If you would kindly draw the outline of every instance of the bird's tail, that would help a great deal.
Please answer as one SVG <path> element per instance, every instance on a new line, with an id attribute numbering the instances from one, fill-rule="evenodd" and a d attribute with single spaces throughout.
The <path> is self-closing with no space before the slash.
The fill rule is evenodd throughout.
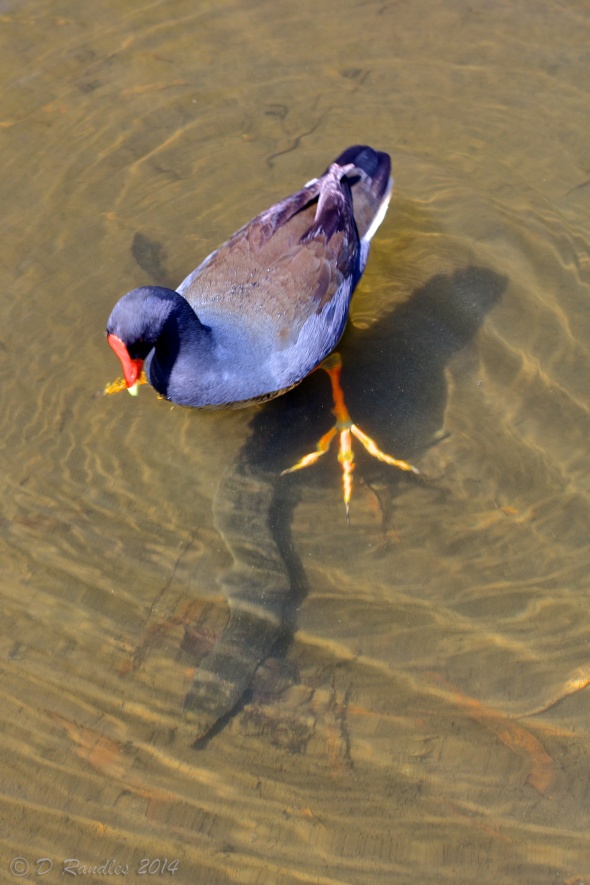
<path id="1" fill-rule="evenodd" d="M 388 153 L 377 151 L 366 145 L 355 145 L 346 149 L 334 162 L 340 166 L 354 165 L 358 171 L 358 177 L 354 174 L 347 176 L 352 191 L 354 214 L 360 239 L 364 244 L 368 244 L 386 214 L 393 184 L 391 176 L 391 162 Z"/>

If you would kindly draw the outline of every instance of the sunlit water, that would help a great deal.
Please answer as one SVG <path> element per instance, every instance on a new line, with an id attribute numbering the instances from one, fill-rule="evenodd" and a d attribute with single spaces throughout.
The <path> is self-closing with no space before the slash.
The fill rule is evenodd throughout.
<path id="1" fill-rule="evenodd" d="M 4 2 L 0 3 L 2 272 L 0 347 L 3 401 L 1 716 L 2 882 L 31 866 L 24 880 L 37 881 L 42 857 L 54 863 L 44 881 L 62 881 L 63 861 L 73 858 L 95 883 L 148 876 L 181 883 L 590 882 L 590 655 L 589 258 L 590 160 L 587 85 L 590 79 L 587 9 L 566 0 L 514 2 L 232 2 Z M 264 669 L 238 711 L 198 750 L 180 712 L 195 667 L 185 635 L 210 647 L 225 622 L 226 604 L 216 581 L 232 560 L 213 519 L 213 497 L 252 432 L 268 477 L 297 458 L 331 424 L 329 390 L 320 377 L 264 409 L 219 413 L 172 409 L 144 387 L 139 398 L 97 396 L 118 369 L 104 339 L 105 320 L 119 295 L 144 281 L 175 284 L 238 226 L 321 171 L 344 147 L 360 141 L 391 152 L 396 184 L 389 214 L 376 238 L 342 350 L 353 418 L 387 450 L 416 462 L 422 478 L 389 477 L 360 456 L 349 527 L 344 518 L 335 459 L 293 479 L 285 512 L 299 592 L 292 643 Z M 303 438 L 289 416 L 301 415 L 308 400 L 313 414 Z"/>

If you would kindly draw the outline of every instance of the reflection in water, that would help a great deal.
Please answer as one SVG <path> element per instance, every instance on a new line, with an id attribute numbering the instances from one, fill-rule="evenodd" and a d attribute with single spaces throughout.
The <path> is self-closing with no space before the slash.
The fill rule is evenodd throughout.
<path id="1" fill-rule="evenodd" d="M 180 858 L 176 884 L 291 885 L 298 883 L 575 883 L 588 882 L 590 570 L 590 363 L 588 17 L 584 4 L 549 0 L 492 3 L 365 0 L 218 2 L 95 0 L 91 8 L 74 0 L 2 0 L 0 23 L 2 202 L 0 341 L 3 458 L 0 536 L 3 617 L 0 638 L 2 872 L 12 857 L 72 857 L 92 865 L 112 856 L 134 871 L 141 856 Z M 337 461 L 327 454 L 308 474 L 277 479 L 331 424 L 329 383 L 321 373 L 254 416 L 254 434 L 236 461 L 252 413 L 173 410 L 152 396 L 92 398 L 114 371 L 101 331 L 116 296 L 148 279 L 173 284 L 244 221 L 304 180 L 343 144 L 365 139 L 391 152 L 397 186 L 354 309 L 344 348 L 343 379 L 353 417 L 385 450 L 417 460 L 420 479 L 380 468 L 359 451 L 350 528 L 344 518 Z M 213 523 L 212 504 L 223 471 L 233 464 L 225 483 L 258 490 L 253 535 L 269 537 L 267 556 L 289 596 L 284 634 L 205 753 L 192 750 L 196 731 L 179 723 L 195 665 L 214 644 L 228 609 L 215 581 L 232 560 Z M 470 331 L 452 287 L 456 269 L 490 268 L 511 281 L 474 340 L 441 366 Z M 450 324 L 436 297 L 406 299 L 429 281 L 456 321 Z M 221 493 L 218 525 L 237 512 Z"/>
<path id="2" fill-rule="evenodd" d="M 267 657 L 279 641 L 284 649 L 295 625 L 295 612 L 306 591 L 304 574 L 289 535 L 289 521 L 299 485 L 310 481 L 310 477 L 279 476 L 292 456 L 294 442 L 305 450 L 312 445 L 325 414 L 326 387 L 319 372 L 290 393 L 268 404 L 252 421 L 252 436 L 223 480 L 214 503 L 216 525 L 233 555 L 234 565 L 219 581 L 229 604 L 229 621 L 212 651 L 199 663 L 188 698 L 197 741 L 203 738 L 240 701 L 259 663 Z M 490 270 L 471 267 L 450 276 L 436 276 L 403 305 L 382 318 L 367 331 L 351 331 L 343 342 L 345 394 L 353 418 L 394 451 L 413 459 L 431 445 L 442 423 L 446 399 L 444 371 L 449 359 L 473 337 L 487 313 L 499 299 L 507 281 Z M 391 492 L 400 482 L 399 472 L 368 458 L 359 459 L 357 472 L 370 485 L 385 485 Z M 332 487 L 326 486 L 326 494 L 337 494 L 332 472 L 317 464 L 313 482 L 324 481 L 329 473 Z"/>

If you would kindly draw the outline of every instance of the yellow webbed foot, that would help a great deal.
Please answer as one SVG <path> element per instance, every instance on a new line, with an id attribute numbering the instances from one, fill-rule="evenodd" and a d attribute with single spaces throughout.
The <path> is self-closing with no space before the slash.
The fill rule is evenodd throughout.
<path id="1" fill-rule="evenodd" d="M 363 432 L 357 425 L 353 424 L 344 401 L 344 396 L 340 382 L 340 375 L 342 364 L 339 354 L 335 353 L 329 356 L 320 366 L 330 377 L 334 402 L 335 425 L 319 440 L 315 451 L 302 457 L 294 466 L 283 471 L 283 475 L 313 465 L 324 454 L 328 451 L 334 437 L 339 433 L 339 448 L 338 459 L 343 469 L 343 495 L 347 519 L 349 521 L 353 481 L 352 476 L 354 468 L 354 453 L 352 447 L 352 436 L 359 440 L 369 454 L 381 461 L 402 470 L 418 474 L 419 470 L 407 462 L 393 457 L 380 450 L 372 438 Z"/>

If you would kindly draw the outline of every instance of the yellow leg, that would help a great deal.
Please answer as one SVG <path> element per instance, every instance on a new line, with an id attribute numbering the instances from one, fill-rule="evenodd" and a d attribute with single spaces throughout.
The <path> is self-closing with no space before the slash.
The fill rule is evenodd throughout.
<path id="1" fill-rule="evenodd" d="M 340 376 L 342 364 L 339 354 L 333 353 L 319 367 L 326 371 L 331 381 L 336 423 L 319 441 L 315 451 L 303 457 L 292 467 L 283 471 L 283 475 L 312 465 L 327 452 L 334 437 L 339 433 L 340 441 L 338 459 L 343 469 L 343 495 L 348 521 L 350 510 L 349 506 L 352 493 L 352 476 L 354 468 L 354 455 L 352 447 L 352 436 L 356 437 L 372 456 L 383 462 L 400 469 L 418 474 L 417 468 L 402 460 L 394 458 L 380 450 L 374 441 L 352 422 L 344 401 L 344 397 L 340 382 Z"/>
<path id="2" fill-rule="evenodd" d="M 310 466 L 316 462 L 320 456 L 326 453 L 329 449 L 331 443 L 337 432 L 337 428 L 335 425 L 325 434 L 321 438 L 317 444 L 316 451 L 304 456 L 297 464 L 290 468 L 283 471 L 281 475 L 293 472 L 299 469 Z"/>

